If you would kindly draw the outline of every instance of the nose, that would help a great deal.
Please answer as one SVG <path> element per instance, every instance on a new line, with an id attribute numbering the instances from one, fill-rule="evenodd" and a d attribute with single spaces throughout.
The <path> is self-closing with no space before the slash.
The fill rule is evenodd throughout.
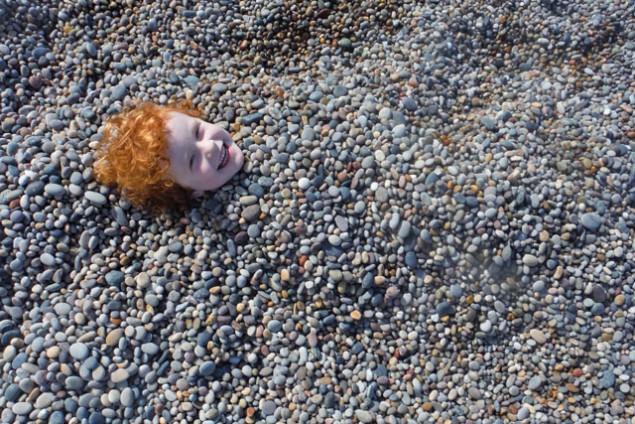
<path id="1" fill-rule="evenodd" d="M 216 140 L 205 140 L 200 143 L 200 148 L 203 155 L 210 159 L 214 157 L 220 150 L 220 141 Z"/>

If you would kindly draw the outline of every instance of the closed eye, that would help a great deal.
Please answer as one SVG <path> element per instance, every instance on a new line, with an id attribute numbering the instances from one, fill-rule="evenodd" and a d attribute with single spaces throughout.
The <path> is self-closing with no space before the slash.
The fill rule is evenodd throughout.
<path id="1" fill-rule="evenodd" d="M 195 154 L 193 154 L 190 156 L 189 165 L 189 170 L 192 171 L 193 171 L 194 164 L 195 158 Z"/>

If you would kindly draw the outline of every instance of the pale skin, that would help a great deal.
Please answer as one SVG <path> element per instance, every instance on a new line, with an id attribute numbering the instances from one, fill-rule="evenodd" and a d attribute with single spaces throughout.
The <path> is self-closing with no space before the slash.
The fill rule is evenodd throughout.
<path id="1" fill-rule="evenodd" d="M 166 124 L 168 139 L 168 155 L 170 162 L 169 172 L 174 181 L 181 186 L 193 190 L 196 195 L 200 194 L 205 191 L 217 189 L 229 181 L 242 167 L 244 160 L 244 154 L 232 139 L 229 133 L 215 125 L 194 117 L 178 112 L 170 112 Z"/>

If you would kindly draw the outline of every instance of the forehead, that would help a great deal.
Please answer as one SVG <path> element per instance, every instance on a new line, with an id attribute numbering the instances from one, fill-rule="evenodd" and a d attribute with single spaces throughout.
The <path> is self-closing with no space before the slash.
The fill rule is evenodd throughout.
<path id="1" fill-rule="evenodd" d="M 185 155 L 191 147 L 194 141 L 192 135 L 192 130 L 196 123 L 197 119 L 183 113 L 171 111 L 166 116 L 166 121 L 165 125 L 167 142 L 167 151 L 172 167 L 180 167 Z"/>
<path id="2" fill-rule="evenodd" d="M 192 124 L 197 119 L 181 112 L 171 111 L 166 114 L 166 129 L 170 135 L 177 135 L 185 130 L 189 129 Z"/>

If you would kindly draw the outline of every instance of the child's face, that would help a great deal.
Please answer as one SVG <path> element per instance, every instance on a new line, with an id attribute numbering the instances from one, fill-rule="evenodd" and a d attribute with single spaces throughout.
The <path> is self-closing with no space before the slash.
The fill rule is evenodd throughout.
<path id="1" fill-rule="evenodd" d="M 166 124 L 168 139 L 168 154 L 170 162 L 169 170 L 176 183 L 184 187 L 197 191 L 204 191 L 217 189 L 227 182 L 241 169 L 244 159 L 244 155 L 228 133 L 220 127 L 191 116 L 178 112 L 169 112 Z"/>

